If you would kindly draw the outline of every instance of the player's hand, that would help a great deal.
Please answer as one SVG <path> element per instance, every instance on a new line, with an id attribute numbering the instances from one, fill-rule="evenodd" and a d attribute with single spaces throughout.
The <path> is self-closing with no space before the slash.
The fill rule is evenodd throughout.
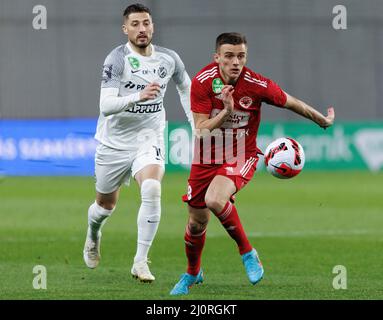
<path id="1" fill-rule="evenodd" d="M 330 127 L 334 122 L 335 116 L 335 112 L 333 107 L 329 107 L 327 111 L 327 115 L 324 119 L 324 121 L 320 126 L 325 129 L 328 127 Z"/>
<path id="2" fill-rule="evenodd" d="M 224 103 L 224 108 L 227 112 L 229 115 L 234 109 L 234 98 L 233 100 L 234 87 L 230 85 L 225 85 L 222 89 L 221 93 L 222 97 L 223 105 Z"/>
<path id="3" fill-rule="evenodd" d="M 146 86 L 145 89 L 140 92 L 140 101 L 144 101 L 151 100 L 156 98 L 160 92 L 160 85 L 157 83 L 153 82 Z"/>

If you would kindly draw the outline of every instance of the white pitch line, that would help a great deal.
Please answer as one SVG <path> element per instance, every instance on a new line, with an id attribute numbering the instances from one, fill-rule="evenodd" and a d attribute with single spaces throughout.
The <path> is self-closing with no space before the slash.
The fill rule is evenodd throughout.
<path id="1" fill-rule="evenodd" d="M 299 237 L 322 236 L 345 236 L 366 235 L 370 235 L 383 236 L 383 232 L 380 230 L 370 230 L 354 229 L 349 230 L 323 230 L 301 231 L 292 231 L 270 232 L 248 232 L 247 235 L 249 237 L 274 237 L 289 238 Z M 209 230 L 206 235 L 213 238 L 216 237 L 221 237 L 225 233 L 220 234 L 216 233 L 209 233 Z"/>

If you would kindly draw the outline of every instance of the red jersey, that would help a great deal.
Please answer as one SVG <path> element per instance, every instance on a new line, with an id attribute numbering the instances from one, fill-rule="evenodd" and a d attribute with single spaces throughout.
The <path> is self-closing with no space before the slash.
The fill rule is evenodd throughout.
<path id="1" fill-rule="evenodd" d="M 245 152 L 246 158 L 250 155 L 255 155 L 260 152 L 256 144 L 256 140 L 261 114 L 261 106 L 262 102 L 282 107 L 286 104 L 286 95 L 278 85 L 273 81 L 244 67 L 234 87 L 233 100 L 234 98 L 234 109 L 230 116 L 221 126 L 218 131 L 222 134 L 218 141 L 217 136 L 212 139 L 209 146 L 211 151 L 211 163 L 223 163 L 227 161 L 230 156 L 225 152 L 229 145 L 233 147 L 233 156 L 241 152 Z M 218 114 L 224 107 L 220 95 L 224 82 L 219 71 L 219 65 L 214 62 L 204 68 L 193 78 L 191 88 L 191 110 L 196 113 L 208 114 L 212 118 Z M 193 159 L 201 164 L 203 150 L 207 145 L 203 147 L 202 143 L 204 139 L 200 139 L 200 141 L 196 140 L 196 150 L 201 159 Z M 222 162 L 217 162 L 219 159 L 218 153 L 223 156 Z"/>

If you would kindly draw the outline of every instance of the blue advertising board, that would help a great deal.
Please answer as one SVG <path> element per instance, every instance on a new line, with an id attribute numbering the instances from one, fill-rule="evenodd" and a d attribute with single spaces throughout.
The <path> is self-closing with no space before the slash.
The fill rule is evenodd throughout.
<path id="1" fill-rule="evenodd" d="M 0 120 L 0 173 L 4 175 L 36 176 L 53 175 L 62 175 L 87 176 L 94 175 L 94 155 L 97 142 L 94 138 L 96 127 L 97 119 L 76 119 L 54 120 Z"/>

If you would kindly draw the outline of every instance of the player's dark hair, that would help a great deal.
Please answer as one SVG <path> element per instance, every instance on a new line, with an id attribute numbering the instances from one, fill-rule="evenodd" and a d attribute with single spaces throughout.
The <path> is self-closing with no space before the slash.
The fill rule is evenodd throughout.
<path id="1" fill-rule="evenodd" d="M 218 51 L 219 47 L 224 44 L 238 45 L 239 44 L 247 44 L 247 41 L 245 36 L 239 33 L 233 32 L 229 32 L 231 33 L 223 33 L 218 36 L 216 40 L 216 51 Z"/>
<path id="2" fill-rule="evenodd" d="M 124 11 L 123 15 L 126 20 L 130 14 L 133 13 L 138 13 L 145 12 L 149 14 L 152 17 L 151 12 L 149 8 L 141 4 L 137 3 L 135 4 L 129 5 Z"/>

